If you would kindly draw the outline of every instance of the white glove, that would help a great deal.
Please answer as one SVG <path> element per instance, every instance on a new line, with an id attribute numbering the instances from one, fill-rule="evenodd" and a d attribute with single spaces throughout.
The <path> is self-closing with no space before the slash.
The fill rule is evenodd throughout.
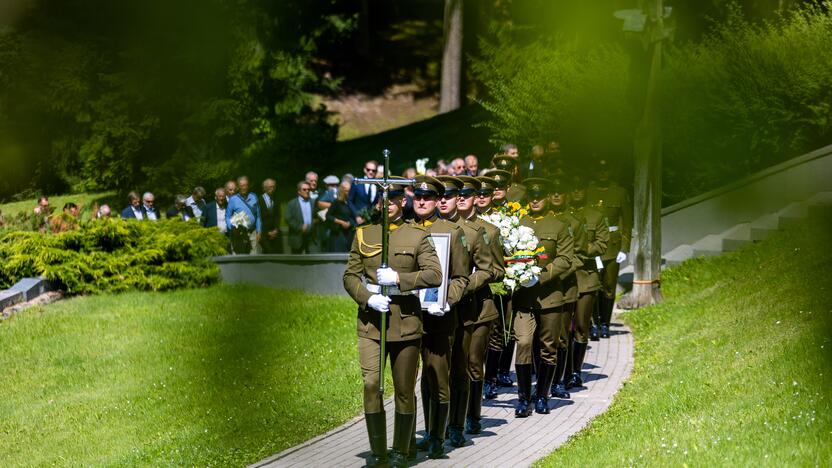
<path id="1" fill-rule="evenodd" d="M 623 252 L 619 251 L 619 252 L 616 257 L 616 263 L 620 264 L 624 262 L 627 258 L 627 254 Z"/>
<path id="2" fill-rule="evenodd" d="M 533 276 L 531 279 L 521 284 L 520 286 L 526 288 L 531 287 L 537 284 L 539 280 L 537 276 Z"/>
<path id="3" fill-rule="evenodd" d="M 368 300 L 368 306 L 375 310 L 379 312 L 385 313 L 389 312 L 389 305 L 391 301 L 389 297 L 379 294 L 373 294 Z"/>
<path id="4" fill-rule="evenodd" d="M 595 258 L 596 266 L 598 270 L 602 270 L 604 269 L 604 265 L 602 260 L 600 256 L 596 256 Z"/>
<path id="5" fill-rule="evenodd" d="M 430 315 L 438 316 L 440 317 L 445 315 L 449 311 L 449 307 L 447 306 L 444 308 L 438 304 L 433 303 L 428 306 L 427 311 Z"/>
<path id="6" fill-rule="evenodd" d="M 379 285 L 393 286 L 398 284 L 399 278 L 397 272 L 391 268 L 378 268 L 376 272 L 377 274 L 377 280 Z"/>

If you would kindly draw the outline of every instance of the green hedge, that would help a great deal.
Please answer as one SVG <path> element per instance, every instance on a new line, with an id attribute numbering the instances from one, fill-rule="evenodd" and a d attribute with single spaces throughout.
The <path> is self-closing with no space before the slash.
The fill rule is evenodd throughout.
<path id="1" fill-rule="evenodd" d="M 82 222 L 77 229 L 57 234 L 17 231 L 0 234 L 0 288 L 7 288 L 22 278 L 43 275 L 71 295 L 144 290 L 160 291 L 180 288 L 208 286 L 219 280 L 219 269 L 209 258 L 226 253 L 227 239 L 216 230 L 203 228 L 196 224 L 173 220 L 154 222 L 128 222 L 118 219 Z"/>

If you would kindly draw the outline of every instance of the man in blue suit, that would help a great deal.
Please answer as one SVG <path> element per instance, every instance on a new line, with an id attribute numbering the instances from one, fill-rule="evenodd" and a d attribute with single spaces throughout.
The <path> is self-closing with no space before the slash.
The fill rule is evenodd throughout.
<path id="1" fill-rule="evenodd" d="M 215 227 L 223 234 L 227 233 L 227 225 L 225 221 L 225 216 L 227 204 L 225 191 L 222 187 L 215 190 L 215 200 L 206 204 L 203 214 L 204 224 L 205 227 Z"/>
<path id="2" fill-rule="evenodd" d="M 142 220 L 146 219 L 146 213 L 141 203 L 141 200 L 138 193 L 132 190 L 128 195 L 128 206 L 123 209 L 121 213 L 121 218 L 126 220 L 131 219 Z"/>
<path id="3" fill-rule="evenodd" d="M 347 200 L 347 203 L 358 225 L 362 225 L 369 221 L 370 216 L 380 194 L 375 184 L 353 184 L 350 189 Z M 371 160 L 365 163 L 364 168 L 364 177 L 370 178 L 375 177 L 378 166 L 377 161 Z"/>
<path id="4" fill-rule="evenodd" d="M 313 203 L 309 195 L 311 189 L 309 183 L 305 181 L 300 181 L 297 186 L 297 196 L 288 202 L 285 215 L 285 220 L 289 230 L 288 241 L 292 254 L 300 254 L 309 253 L 310 241 L 312 237 L 314 218 L 314 210 Z"/>

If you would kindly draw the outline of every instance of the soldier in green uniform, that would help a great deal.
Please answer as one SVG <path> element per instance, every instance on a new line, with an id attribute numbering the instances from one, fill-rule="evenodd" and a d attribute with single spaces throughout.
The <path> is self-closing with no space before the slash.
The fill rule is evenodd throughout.
<path id="1" fill-rule="evenodd" d="M 497 387 L 513 387 L 510 370 L 515 348 L 515 341 L 511 325 L 511 303 L 509 294 L 496 297 L 498 307 L 502 312 L 502 326 L 498 325 L 493 330 L 489 346 L 489 358 L 492 368 L 486 362 L 486 379 L 484 387 L 484 395 L 486 399 L 493 399 L 497 397 Z M 488 177 L 492 178 L 496 183 L 491 203 L 492 209 L 499 209 L 507 203 L 507 190 L 511 184 L 512 174 L 503 170 L 496 169 L 488 172 Z"/>
<path id="2" fill-rule="evenodd" d="M 583 386 L 583 380 L 581 376 L 581 370 L 587 348 L 589 327 L 597 293 L 601 286 L 599 273 L 595 259 L 606 251 L 609 238 L 608 224 L 605 217 L 600 211 L 584 205 L 586 181 L 579 175 L 573 175 L 572 180 L 572 191 L 568 200 L 573 214 L 584 222 L 585 233 L 584 240 L 581 246 L 576 245 L 576 250 L 584 266 L 576 272 L 578 281 L 579 295 L 574 321 L 574 330 L 567 371 L 568 379 L 565 385 L 566 389 L 574 388 Z"/>
<path id="3" fill-rule="evenodd" d="M 609 325 L 614 305 L 619 268 L 620 264 L 626 260 L 630 246 L 633 215 L 633 211 L 628 191 L 610 179 L 610 168 L 608 162 L 602 159 L 598 163 L 596 170 L 597 178 L 588 187 L 586 193 L 586 205 L 596 208 L 604 214 L 608 221 L 610 237 L 606 252 L 600 256 L 603 263 L 603 270 L 601 274 L 601 294 L 599 299 L 601 338 L 609 338 Z"/>
<path id="4" fill-rule="evenodd" d="M 481 227 L 483 231 L 483 246 L 488 252 L 489 265 L 492 275 L 488 283 L 473 292 L 474 308 L 478 314 L 472 325 L 470 344 L 468 351 L 468 373 L 470 381 L 466 421 L 466 433 L 478 435 L 481 431 L 481 408 L 484 377 L 484 363 L 487 347 L 494 323 L 499 315 L 489 283 L 502 281 L 505 273 L 505 266 L 499 230 L 497 227 L 479 217 L 476 204 L 479 197 L 491 197 L 493 179 L 483 182 L 479 177 L 459 176 L 464 185 L 457 202 L 458 213 L 461 219 Z M 468 196 L 470 189 L 474 189 L 474 194 Z"/>
<path id="5" fill-rule="evenodd" d="M 552 397 L 567 399 L 571 396 L 565 388 L 565 372 L 567 368 L 568 355 L 571 339 L 571 330 L 579 294 L 577 272 L 584 265 L 580 258 L 583 253 L 580 248 L 586 243 L 586 232 L 582 221 L 569 211 L 566 197 L 569 191 L 565 182 L 560 179 L 553 179 L 550 184 L 550 213 L 557 219 L 566 223 L 570 233 L 573 237 L 575 255 L 573 259 L 574 263 L 572 267 L 574 271 L 563 280 L 566 319 L 564 320 L 557 351 L 557 363 L 551 389 Z"/>
<path id="6" fill-rule="evenodd" d="M 468 401 L 470 378 L 468 371 L 469 353 L 474 327 L 479 317 L 475 301 L 475 293 L 490 283 L 493 278 L 490 262 L 490 253 L 484 242 L 484 229 L 473 222 L 460 217 L 458 211 L 460 199 L 472 199 L 473 189 L 457 177 L 442 176 L 438 177 L 445 187 L 445 195 L 439 201 L 439 217 L 455 222 L 464 229 L 469 255 L 469 280 L 464 297 L 459 305 L 459 325 L 455 334 L 450 377 L 451 399 L 448 432 L 451 445 L 458 448 L 465 444 L 465 439 L 463 434 Z"/>
<path id="7" fill-rule="evenodd" d="M 564 279 L 573 272 L 574 258 L 574 244 L 567 224 L 547 214 L 548 196 L 548 183 L 545 179 L 533 178 L 525 181 L 531 214 L 521 219 L 520 223 L 533 229 L 544 252 L 539 256 L 538 265 L 543 269 L 539 277 L 521 285 L 513 294 L 512 305 L 514 316 L 514 334 L 517 340 L 515 362 L 518 386 L 518 401 L 515 411 L 516 417 L 526 417 L 531 414 L 532 408 L 531 382 L 533 345 L 536 333 L 539 338 L 541 351 L 540 366 L 537 371 L 537 383 L 533 409 L 540 414 L 549 414 L 548 397 L 556 365 L 558 343 L 563 325 L 565 296 Z"/>
<path id="8" fill-rule="evenodd" d="M 389 314 L 385 352 L 390 356 L 394 386 L 395 408 L 393 448 L 389 457 L 390 466 L 407 466 L 407 457 L 415 420 L 415 384 L 422 333 L 422 313 L 420 301 L 413 291 L 424 288 L 438 287 L 442 281 L 441 265 L 425 228 L 403 222 L 402 215 L 405 202 L 403 186 L 392 186 L 388 208 L 390 222 L 389 245 L 389 268 L 381 268 L 382 226 L 377 224 L 359 227 L 353 242 L 343 280 L 346 291 L 358 304 L 357 328 L 359 357 L 364 385 L 364 410 L 372 456 L 367 465 L 383 465 L 387 464 L 386 421 L 382 399 L 378 392 L 380 353 L 380 313 Z M 389 286 L 388 295 L 381 295 L 381 286 Z"/>
<path id="9" fill-rule="evenodd" d="M 506 171 L 497 169 L 493 169 L 489 171 L 487 176 L 495 181 L 495 185 L 492 197 L 491 198 L 491 206 L 494 208 L 499 208 L 505 205 L 507 201 L 507 191 L 511 183 L 511 174 Z"/>
<path id="10" fill-rule="evenodd" d="M 444 454 L 444 440 L 450 402 L 450 389 L 449 384 L 451 357 L 455 330 L 458 322 L 457 313 L 457 304 L 463 296 L 468 282 L 468 252 L 466 248 L 463 229 L 456 223 L 436 217 L 437 198 L 444 193 L 444 187 L 440 181 L 432 177 L 418 176 L 414 187 L 413 208 L 416 217 L 414 222 L 430 233 L 450 233 L 450 257 L 447 305 L 432 304 L 427 307 L 423 322 L 424 332 L 421 345 L 422 367 L 421 388 L 426 432 L 427 436 L 416 447 L 427 452 L 430 459 L 441 458 Z"/>
<path id="11" fill-rule="evenodd" d="M 517 180 L 520 176 L 518 162 L 517 158 L 505 155 L 495 155 L 492 159 L 492 163 L 496 169 L 502 170 L 512 174 L 512 179 L 507 191 L 506 198 L 508 202 L 519 202 L 524 199 L 525 187 Z"/>

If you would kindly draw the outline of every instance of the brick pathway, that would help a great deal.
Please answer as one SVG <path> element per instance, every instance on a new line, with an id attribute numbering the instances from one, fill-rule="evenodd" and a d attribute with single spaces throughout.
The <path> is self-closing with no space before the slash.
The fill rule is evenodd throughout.
<path id="1" fill-rule="evenodd" d="M 584 366 L 585 388 L 573 391 L 571 400 L 550 399 L 551 415 L 534 414 L 526 419 L 515 419 L 512 408 L 516 400 L 516 387 L 502 389 L 497 400 L 483 401 L 482 416 L 483 432 L 477 436 L 465 435 L 469 442 L 464 448 L 452 448 L 446 442 L 446 458 L 441 460 L 428 460 L 424 452 L 420 452 L 417 460 L 411 463 L 420 467 L 449 466 L 527 466 L 551 452 L 580 430 L 594 417 L 606 410 L 615 394 L 629 375 L 633 364 L 633 341 L 629 329 L 616 321 L 611 328 L 611 338 L 590 343 Z M 363 417 L 359 417 L 325 434 L 252 465 L 254 467 L 284 467 L 363 466 L 369 449 Z M 388 422 L 388 445 L 392 445 L 393 417 L 394 410 L 391 398 L 384 403 Z M 417 440 L 421 435 L 424 427 L 420 402 L 417 406 Z M 419 395 L 419 384 L 415 387 Z"/>

